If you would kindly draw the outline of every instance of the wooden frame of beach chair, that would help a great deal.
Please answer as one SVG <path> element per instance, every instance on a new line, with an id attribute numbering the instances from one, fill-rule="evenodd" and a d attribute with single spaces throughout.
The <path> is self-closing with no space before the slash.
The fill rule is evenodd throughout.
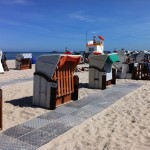
<path id="1" fill-rule="evenodd" d="M 62 67 L 56 69 L 54 73 L 54 75 L 52 79 L 56 81 L 57 81 L 57 85 L 58 85 L 57 89 L 56 98 L 56 106 L 57 106 L 70 101 L 73 100 L 77 100 L 78 98 L 78 89 L 79 79 L 77 75 L 73 75 L 74 71 L 73 67 L 72 66 L 72 62 L 68 62 L 70 61 L 66 62 L 65 63 Z"/>
<path id="2" fill-rule="evenodd" d="M 2 130 L 2 122 L 3 118 L 2 111 L 2 90 L 0 88 L 0 130 Z"/>

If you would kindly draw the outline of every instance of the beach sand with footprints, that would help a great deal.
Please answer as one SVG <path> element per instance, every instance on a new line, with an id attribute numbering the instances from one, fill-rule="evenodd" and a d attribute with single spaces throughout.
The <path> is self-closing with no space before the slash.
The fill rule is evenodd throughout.
<path id="1" fill-rule="evenodd" d="M 129 83 L 137 83 L 143 85 L 121 98 L 117 101 L 97 114 L 88 119 L 79 125 L 71 129 L 65 133 L 59 136 L 48 143 L 39 148 L 39 150 L 47 150 L 51 149 L 60 150 L 84 150 L 82 149 L 91 150 L 107 150 L 105 149 L 113 150 L 111 149 L 120 150 L 149 150 L 150 148 L 150 81 L 135 80 L 123 79 L 117 79 L 116 84 Z M 10 69 L 3 74 L 0 74 L 0 78 L 1 88 L 3 92 L 3 131 L 9 128 L 34 118 L 40 115 L 51 110 L 49 110 L 37 107 L 32 105 L 33 87 L 33 74 L 35 70 L 35 65 L 32 65 L 32 69 L 22 70 L 15 70 L 15 60 L 8 60 L 7 63 L 9 68 Z M 83 71 L 79 72 L 75 72 L 79 77 L 80 86 L 79 87 L 79 100 L 92 94 L 101 91 L 100 89 L 92 89 L 88 88 L 88 71 Z M 84 64 L 83 64 L 78 67 L 85 66 Z M 107 88 L 114 88 L 110 86 Z M 86 68 L 88 66 L 86 63 Z"/>

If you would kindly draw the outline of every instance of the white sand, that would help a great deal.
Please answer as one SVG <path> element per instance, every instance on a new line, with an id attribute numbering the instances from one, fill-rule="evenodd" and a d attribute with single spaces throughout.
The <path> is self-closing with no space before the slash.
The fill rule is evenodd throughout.
<path id="1" fill-rule="evenodd" d="M 150 150 L 150 81 L 146 81 L 126 80 L 120 79 L 122 80 L 117 80 L 117 84 L 125 82 L 132 83 L 142 83 L 143 86 L 134 91 L 122 98 L 112 105 L 96 115 L 90 118 L 81 124 L 73 128 L 67 132 L 60 136 L 56 138 L 47 144 L 38 149 L 41 150 L 48 150 L 52 149 L 59 150 L 119 150 Z M 39 108 L 35 108 L 31 105 L 33 88 L 33 81 L 23 83 L 15 84 L 3 87 L 1 87 L 3 91 L 3 112 L 4 116 L 3 119 L 4 129 L 8 128 L 35 117 L 45 112 L 50 111 L 45 109 Z M 2 82 L 20 78 L 32 77 L 34 70 L 34 65 L 33 68 L 28 70 L 16 70 L 12 69 L 4 74 L 0 74 L 0 82 Z M 87 89 L 88 77 L 88 72 L 84 71 L 75 73 L 78 74 L 80 79 L 80 83 L 83 83 L 83 88 L 79 88 L 79 98 L 84 97 L 94 92 L 96 92 L 99 90 Z M 8 68 L 14 68 L 14 61 L 8 61 Z"/>
<path id="2" fill-rule="evenodd" d="M 1 88 L 3 91 L 3 130 L 4 130 L 18 124 L 30 119 L 31 119 L 43 113 L 50 111 L 50 110 L 45 109 L 33 106 L 32 104 L 33 88 L 33 81 L 30 81 L 22 83 L 8 85 L 6 86 L 2 86 Z M 16 70 L 15 67 L 15 61 L 13 60 L 9 60 L 7 63 L 9 70 L 10 71 L 6 71 L 4 74 L 0 74 L 0 82 L 7 82 L 18 79 L 22 79 L 26 78 L 33 77 L 33 73 L 35 72 L 35 65 L 32 65 L 32 69 L 22 70 Z M 80 79 L 78 80 L 83 83 L 83 87 L 84 85 L 87 87 L 80 88 L 79 97 L 80 98 L 81 98 L 95 92 L 95 90 L 89 89 L 88 90 L 87 85 L 88 75 L 87 77 L 88 72 L 86 71 L 82 72 L 79 72 L 75 74 L 79 74 Z"/>

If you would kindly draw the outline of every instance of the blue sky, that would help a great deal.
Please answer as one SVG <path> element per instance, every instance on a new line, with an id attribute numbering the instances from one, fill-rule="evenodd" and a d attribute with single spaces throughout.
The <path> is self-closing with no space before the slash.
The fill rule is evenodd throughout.
<path id="1" fill-rule="evenodd" d="M 76 51 L 85 50 L 86 36 L 86 32 L 88 40 L 92 40 L 93 35 L 102 35 L 105 39 L 105 44 L 104 49 L 107 50 L 121 49 L 124 48 L 128 50 L 150 50 L 150 1 L 148 0 L 89 0 L 0 0 L 0 49 L 7 51 L 52 51 L 54 50 L 59 51 L 63 51 L 66 47 L 72 51 Z"/>

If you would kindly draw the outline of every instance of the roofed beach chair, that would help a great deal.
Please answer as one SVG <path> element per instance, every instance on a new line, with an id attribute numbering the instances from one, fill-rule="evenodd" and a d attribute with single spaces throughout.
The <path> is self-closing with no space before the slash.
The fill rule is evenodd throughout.
<path id="1" fill-rule="evenodd" d="M 127 61 L 127 57 L 124 51 L 122 50 L 119 51 L 117 51 L 117 55 L 118 55 L 120 61 L 119 62 L 115 62 L 113 65 L 117 70 L 117 74 L 115 75 L 119 78 L 124 79 L 128 78 L 131 79 L 132 77 L 132 73 L 129 73 L 130 68 L 129 67 L 129 63 L 131 62 Z"/>
<path id="2" fill-rule="evenodd" d="M 119 59 L 117 55 L 113 53 L 111 54 L 107 54 L 91 55 L 89 58 L 89 87 L 92 88 L 102 89 L 106 89 L 106 86 L 112 84 L 116 84 L 116 69 L 114 69 L 112 68 L 112 64 L 117 61 L 119 61 Z"/>
<path id="3" fill-rule="evenodd" d="M 21 54 L 17 54 L 16 57 L 16 69 L 21 70 L 27 69 L 31 69 L 32 67 L 32 53 L 19 53 Z"/>
<path id="4" fill-rule="evenodd" d="M 42 107 L 49 109 L 55 109 L 57 105 L 58 106 L 64 103 L 66 103 L 72 100 L 77 100 L 78 98 L 78 86 L 79 80 L 78 76 L 74 75 L 74 72 L 77 65 L 80 61 L 80 55 L 71 55 L 59 54 L 55 54 L 53 55 L 43 55 L 38 58 L 37 58 L 35 67 L 34 80 L 33 104 L 34 105 Z"/>
<path id="5" fill-rule="evenodd" d="M 137 63 L 142 63 L 140 62 L 144 61 L 145 52 L 144 51 L 140 51 L 138 55 L 136 56 L 135 61 Z"/>

